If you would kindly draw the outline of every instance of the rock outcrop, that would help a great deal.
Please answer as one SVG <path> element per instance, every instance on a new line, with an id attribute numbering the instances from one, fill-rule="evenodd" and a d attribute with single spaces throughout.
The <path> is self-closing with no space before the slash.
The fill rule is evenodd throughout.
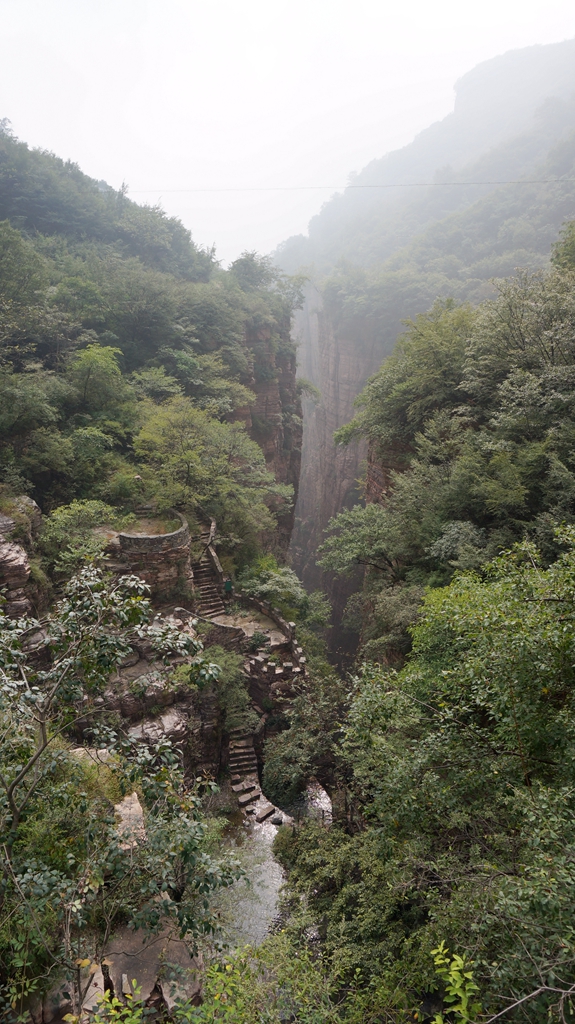
<path id="1" fill-rule="evenodd" d="M 5 589 L 6 604 L 4 608 L 5 614 L 12 618 L 30 614 L 32 610 L 32 604 L 26 592 L 26 587 L 30 574 L 30 565 L 27 553 L 21 545 L 5 540 L 3 537 L 0 541 L 0 587 Z"/>
<path id="2" fill-rule="evenodd" d="M 0 591 L 4 591 L 5 603 L 3 610 L 8 617 L 13 618 L 30 614 L 36 609 L 38 596 L 37 588 L 30 581 L 31 568 L 30 561 L 30 554 L 33 549 L 35 539 L 41 527 L 41 513 L 36 503 L 27 496 L 21 496 L 12 500 L 8 511 L 0 515 Z"/>

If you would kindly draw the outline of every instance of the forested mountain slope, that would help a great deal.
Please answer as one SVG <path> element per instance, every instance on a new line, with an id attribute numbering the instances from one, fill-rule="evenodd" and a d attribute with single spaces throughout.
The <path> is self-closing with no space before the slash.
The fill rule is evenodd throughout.
<path id="1" fill-rule="evenodd" d="M 113 246 L 121 255 L 138 257 L 146 265 L 187 280 L 208 280 L 214 264 L 214 254 L 199 249 L 193 242 L 189 231 L 175 218 L 168 218 L 160 209 L 139 205 L 128 199 L 123 190 L 117 192 L 103 181 L 98 182 L 85 175 L 75 163 L 64 161 L 51 153 L 31 148 L 11 135 L 9 123 L 5 118 L 0 125 L 0 220 L 9 220 L 13 226 L 32 236 L 40 234 L 46 236 L 60 235 L 70 241 L 99 243 Z"/>
<path id="2" fill-rule="evenodd" d="M 299 473 L 301 423 L 290 322 L 299 291 L 264 259 L 245 253 L 227 273 L 220 270 L 213 254 L 199 250 L 180 222 L 153 208 L 139 206 L 51 154 L 33 150 L 12 137 L 5 121 L 0 136 L 0 314 L 2 411 L 0 415 L 0 460 L 5 495 L 26 492 L 46 511 L 75 499 L 94 499 L 127 509 L 149 502 L 186 506 L 191 514 L 215 515 L 240 564 L 257 548 L 257 537 L 275 525 L 278 552 L 288 543 Z"/>

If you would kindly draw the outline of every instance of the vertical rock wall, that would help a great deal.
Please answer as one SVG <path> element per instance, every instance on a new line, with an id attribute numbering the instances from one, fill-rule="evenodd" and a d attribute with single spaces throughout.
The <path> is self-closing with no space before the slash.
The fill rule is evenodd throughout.
<path id="1" fill-rule="evenodd" d="M 304 399 L 304 425 L 299 497 L 296 512 L 296 520 L 290 551 L 293 565 L 308 587 L 319 587 L 323 579 L 321 571 L 316 564 L 317 549 L 323 538 L 323 532 L 330 518 L 343 508 L 353 505 L 359 498 L 358 479 L 361 461 L 365 456 L 365 445 L 357 444 L 338 448 L 333 441 L 334 431 L 353 417 L 353 402 L 360 389 L 364 368 L 359 363 L 352 340 L 338 338 L 324 309 L 319 292 L 310 289 L 302 315 L 298 319 L 297 326 L 300 336 L 298 355 L 300 374 L 316 386 L 321 394 L 321 400 Z"/>
<path id="2" fill-rule="evenodd" d="M 332 649 L 337 649 L 341 616 L 348 598 L 358 587 L 358 581 L 337 579 L 317 566 L 317 549 L 322 542 L 329 519 L 343 509 L 352 506 L 361 499 L 364 490 L 358 479 L 364 476 L 367 447 L 364 443 L 353 443 L 346 447 L 335 446 L 333 432 L 353 417 L 355 399 L 369 378 L 378 368 L 384 355 L 376 327 L 360 317 L 343 328 L 334 324 L 318 290 L 309 286 L 303 311 L 297 317 L 295 333 L 298 343 L 298 373 L 313 383 L 321 392 L 321 399 L 316 403 L 306 397 L 303 404 L 304 420 L 301 475 L 295 522 L 290 547 L 290 561 L 308 589 L 323 588 L 334 606 L 335 635 L 332 639 Z"/>
<path id="3" fill-rule="evenodd" d="M 253 377 L 243 382 L 256 394 L 255 404 L 237 411 L 234 418 L 244 422 L 252 438 L 262 448 L 268 470 L 273 473 L 277 482 L 292 485 L 294 492 L 293 506 L 289 512 L 279 517 L 277 531 L 267 541 L 279 556 L 286 556 L 294 522 L 300 475 L 302 432 L 302 415 L 301 400 L 297 387 L 297 364 L 296 351 L 290 336 L 290 327 L 287 321 L 280 335 L 272 334 L 270 327 L 264 326 L 249 331 L 245 342 L 253 354 Z"/>

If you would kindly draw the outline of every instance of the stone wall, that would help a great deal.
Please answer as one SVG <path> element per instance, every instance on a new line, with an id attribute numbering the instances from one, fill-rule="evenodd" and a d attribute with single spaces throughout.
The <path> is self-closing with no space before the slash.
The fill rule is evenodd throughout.
<path id="1" fill-rule="evenodd" d="M 176 593 L 187 586 L 191 574 L 190 551 L 191 541 L 187 520 L 179 513 L 172 510 L 171 514 L 180 520 L 182 525 L 178 530 L 167 534 L 147 535 L 118 533 L 116 554 L 126 571 L 130 571 L 141 577 L 151 588 L 152 596 L 164 598 Z"/>

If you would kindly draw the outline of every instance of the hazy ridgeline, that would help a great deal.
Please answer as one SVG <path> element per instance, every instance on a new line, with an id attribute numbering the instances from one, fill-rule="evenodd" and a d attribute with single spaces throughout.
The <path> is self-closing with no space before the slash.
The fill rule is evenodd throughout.
<path id="1" fill-rule="evenodd" d="M 309 277 L 306 306 L 298 318 L 299 371 L 321 391 L 321 402 L 306 402 L 301 482 L 292 547 L 293 564 L 308 585 L 327 587 L 339 615 L 350 590 L 317 569 L 315 554 L 328 520 L 343 506 L 351 506 L 359 497 L 365 446 L 344 451 L 333 446 L 332 433 L 353 417 L 353 401 L 393 347 L 404 320 L 424 311 L 439 297 L 478 302 L 493 294 L 492 278 L 512 275 L 518 267 L 533 270 L 547 265 L 550 249 L 564 222 L 575 215 L 575 40 L 512 52 L 480 65 L 457 82 L 455 112 L 420 134 L 409 146 L 370 163 L 350 184 L 357 185 L 405 185 L 413 182 L 436 183 L 433 187 L 348 189 L 328 202 L 310 223 L 308 236 L 288 239 L 276 252 L 277 263 L 290 272 L 303 269 Z M 489 182 L 484 185 L 464 185 L 457 182 Z"/>

